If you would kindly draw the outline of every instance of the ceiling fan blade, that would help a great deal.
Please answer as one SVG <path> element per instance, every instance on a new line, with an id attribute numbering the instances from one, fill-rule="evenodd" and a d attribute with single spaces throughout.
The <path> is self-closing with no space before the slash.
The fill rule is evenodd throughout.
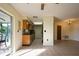
<path id="1" fill-rule="evenodd" d="M 42 3 L 41 6 L 41 10 L 44 10 L 44 3 Z"/>

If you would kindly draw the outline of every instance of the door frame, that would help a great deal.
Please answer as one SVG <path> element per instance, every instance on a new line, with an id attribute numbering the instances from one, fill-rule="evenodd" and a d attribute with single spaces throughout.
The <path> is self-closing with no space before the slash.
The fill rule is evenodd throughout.
<path id="1" fill-rule="evenodd" d="M 15 16 L 11 13 L 9 11 L 5 10 L 4 8 L 0 7 L 0 10 L 11 17 L 11 35 L 13 35 L 11 36 L 11 52 L 9 54 L 14 53 L 16 50 L 15 50 L 15 28 L 14 28 L 15 26 L 14 22 L 15 22 Z M 13 29 L 14 28 L 14 29 Z"/>

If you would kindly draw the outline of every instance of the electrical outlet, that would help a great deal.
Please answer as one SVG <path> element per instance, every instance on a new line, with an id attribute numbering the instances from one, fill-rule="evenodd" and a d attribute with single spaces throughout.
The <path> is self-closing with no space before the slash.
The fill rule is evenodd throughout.
<path id="1" fill-rule="evenodd" d="M 47 40 L 48 42 L 48 39 Z"/>

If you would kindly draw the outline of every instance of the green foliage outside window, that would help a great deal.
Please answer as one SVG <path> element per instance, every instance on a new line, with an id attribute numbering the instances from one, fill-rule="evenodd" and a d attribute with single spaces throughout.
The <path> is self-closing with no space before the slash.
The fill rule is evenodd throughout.
<path id="1" fill-rule="evenodd" d="M 0 26 L 0 33 L 5 33 L 7 29 L 4 25 L 3 27 L 1 23 Z"/>

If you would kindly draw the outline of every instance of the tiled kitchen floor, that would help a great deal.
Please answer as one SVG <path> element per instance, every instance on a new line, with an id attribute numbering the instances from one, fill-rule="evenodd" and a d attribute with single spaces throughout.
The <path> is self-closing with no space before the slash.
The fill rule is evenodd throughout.
<path id="1" fill-rule="evenodd" d="M 21 48 L 23 49 L 21 49 L 14 54 L 10 56 L 79 56 L 79 41 L 65 40 L 63 40 L 55 41 L 55 45 L 53 47 L 51 46 L 49 47 L 43 46 L 41 41 L 40 40 L 41 39 L 35 40 L 34 41 L 31 46 L 25 46 Z"/>

